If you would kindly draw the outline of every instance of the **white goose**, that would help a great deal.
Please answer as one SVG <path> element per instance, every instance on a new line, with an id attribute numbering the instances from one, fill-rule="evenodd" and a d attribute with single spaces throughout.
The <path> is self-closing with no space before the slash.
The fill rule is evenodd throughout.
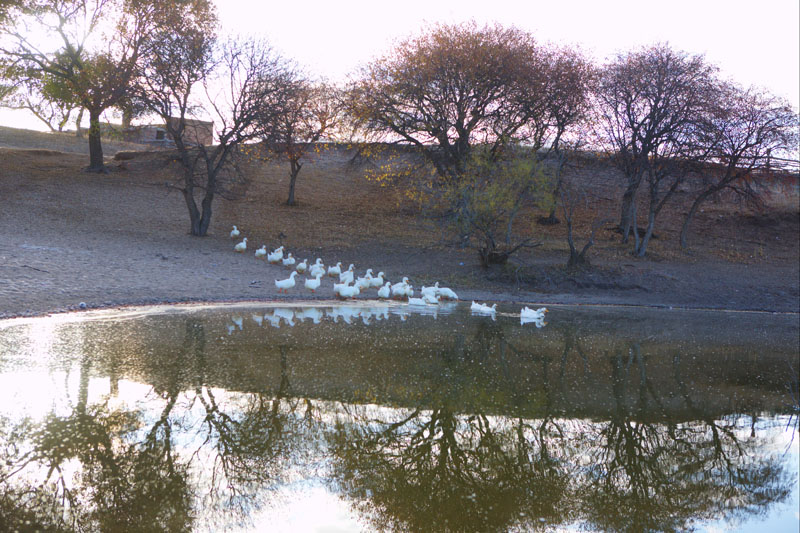
<path id="1" fill-rule="evenodd" d="M 372 281 L 372 269 L 368 269 L 364 277 L 357 278 L 355 285 L 359 287 L 360 291 L 371 287 Z"/>
<path id="2" fill-rule="evenodd" d="M 341 262 L 336 262 L 338 263 L 334 266 L 330 266 L 327 271 L 327 275 L 333 277 L 339 276 L 341 273 Z"/>
<path id="3" fill-rule="evenodd" d="M 390 282 L 386 282 L 378 291 L 378 297 L 381 299 L 389 299 L 391 294 L 391 284 Z"/>
<path id="4" fill-rule="evenodd" d="M 262 247 L 256 250 L 254 256 L 255 254 L 255 258 L 260 259 L 264 258 L 267 254 L 266 245 L 262 245 Z"/>
<path id="5" fill-rule="evenodd" d="M 241 242 L 235 245 L 234 250 L 235 251 L 239 253 L 243 253 L 246 249 L 247 238 L 245 237 Z"/>
<path id="6" fill-rule="evenodd" d="M 422 294 L 422 298 L 421 298 L 426 304 L 433 305 L 438 305 L 439 303 L 439 298 L 436 294 L 426 293 L 427 294 Z"/>
<path id="7" fill-rule="evenodd" d="M 339 289 L 338 296 L 343 299 L 356 298 L 360 293 L 360 289 L 356 286 L 345 285 Z"/>
<path id="8" fill-rule="evenodd" d="M 298 264 L 295 268 L 298 272 L 299 273 L 305 273 L 308 268 L 307 261 L 307 259 L 303 259 L 303 261 Z"/>
<path id="9" fill-rule="evenodd" d="M 495 316 L 497 303 L 490 306 L 472 301 L 471 308 L 471 312 L 475 314 L 482 314 Z"/>
<path id="10" fill-rule="evenodd" d="M 276 264 L 282 260 L 283 256 L 284 246 L 280 246 L 271 253 L 267 255 L 267 259 L 271 264 Z"/>
<path id="11" fill-rule="evenodd" d="M 292 268 L 296 261 L 291 252 L 289 252 L 286 258 L 282 259 L 282 263 L 284 267 L 291 268 Z"/>
<path id="12" fill-rule="evenodd" d="M 312 279 L 306 278 L 304 284 L 305 288 L 309 289 L 313 294 L 317 288 L 318 289 L 321 283 L 321 274 L 319 274 Z"/>
<path id="13" fill-rule="evenodd" d="M 348 270 L 343 272 L 339 275 L 339 279 L 340 283 L 348 283 L 353 282 L 354 278 L 354 265 L 350 263 Z"/>
<path id="14" fill-rule="evenodd" d="M 315 263 L 309 267 L 309 273 L 312 277 L 316 277 L 318 273 L 323 276 L 324 276 L 326 272 L 325 267 L 320 258 L 317 258 Z"/>
<path id="15" fill-rule="evenodd" d="M 458 296 L 454 291 L 449 288 L 438 288 L 437 295 L 440 299 L 445 300 L 458 300 Z"/>
<path id="16" fill-rule="evenodd" d="M 409 298 L 413 297 L 413 288 L 406 282 L 407 278 L 403 278 L 404 282 L 397 284 L 393 285 L 391 289 L 392 297 L 394 299 L 400 299 Z"/>
<path id="17" fill-rule="evenodd" d="M 379 288 L 383 286 L 384 282 L 384 272 L 381 271 L 377 276 L 372 278 L 371 283 L 371 287 L 374 288 Z"/>
<path id="18" fill-rule="evenodd" d="M 544 326 L 548 323 L 544 322 L 545 315 L 548 311 L 547 308 L 541 308 L 537 310 L 530 309 L 527 306 L 520 311 L 520 324 L 523 325 L 527 323 L 534 323 L 538 329 Z"/>
<path id="19" fill-rule="evenodd" d="M 233 228 L 231 232 L 230 233 L 230 237 L 231 239 L 235 239 L 239 237 L 240 236 L 240 232 L 236 225 L 233 225 Z"/>
<path id="20" fill-rule="evenodd" d="M 275 280 L 275 284 L 278 289 L 279 293 L 284 292 L 288 292 L 288 289 L 295 287 L 295 276 L 297 276 L 297 271 L 292 272 L 289 278 L 282 280 Z"/>
<path id="21" fill-rule="evenodd" d="M 439 282 L 437 281 L 434 286 L 430 287 L 427 287 L 423 286 L 420 290 L 420 291 L 422 295 L 429 294 L 434 295 L 434 296 L 438 294 L 439 286 Z"/>

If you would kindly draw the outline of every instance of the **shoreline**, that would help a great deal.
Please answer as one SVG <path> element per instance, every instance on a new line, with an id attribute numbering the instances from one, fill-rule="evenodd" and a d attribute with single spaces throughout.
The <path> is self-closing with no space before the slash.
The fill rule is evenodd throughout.
<path id="1" fill-rule="evenodd" d="M 305 307 L 343 305 L 361 306 L 370 305 L 390 305 L 400 307 L 407 305 L 403 301 L 370 299 L 355 299 L 343 300 L 326 297 L 310 298 L 307 296 L 276 299 L 234 299 L 228 298 L 206 299 L 169 300 L 154 298 L 148 298 L 137 301 L 121 302 L 90 306 L 82 308 L 77 305 L 34 312 L 0 313 L 0 323 L 23 319 L 105 312 L 112 311 L 116 312 L 149 313 L 162 308 L 177 309 L 184 308 L 219 307 L 273 307 L 290 306 Z M 709 313 L 731 313 L 800 316 L 800 311 L 784 311 L 764 309 L 749 309 L 713 307 L 682 306 L 678 305 L 591 301 L 567 301 L 544 298 L 532 299 L 517 299 L 495 294 L 495 298 L 475 298 L 481 302 L 498 303 L 509 305 L 527 305 L 578 308 L 599 308 L 702 312 Z M 456 303 L 467 304 L 471 299 L 460 299 Z"/>

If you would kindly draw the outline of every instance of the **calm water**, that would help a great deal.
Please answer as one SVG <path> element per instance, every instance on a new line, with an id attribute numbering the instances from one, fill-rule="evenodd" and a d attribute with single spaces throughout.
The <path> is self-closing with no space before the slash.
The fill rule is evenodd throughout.
<path id="1" fill-rule="evenodd" d="M 520 323 L 519 316 L 476 317 L 463 305 L 421 314 L 402 307 L 185 307 L 0 322 L 0 531 L 564 531 L 798 531 L 798 315 L 552 308 L 544 327 Z"/>

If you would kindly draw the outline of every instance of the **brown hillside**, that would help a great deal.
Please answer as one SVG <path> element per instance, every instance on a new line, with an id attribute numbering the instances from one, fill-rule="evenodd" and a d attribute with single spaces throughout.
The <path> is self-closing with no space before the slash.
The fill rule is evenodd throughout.
<path id="1" fill-rule="evenodd" d="M 247 183 L 235 200 L 218 199 L 208 239 L 188 237 L 188 215 L 180 193 L 167 187 L 178 171 L 165 152 L 142 153 L 110 162 L 111 174 L 85 174 L 86 156 L 45 150 L 0 149 L 0 194 L 6 206 L 0 213 L 0 255 L 5 261 L 8 295 L 5 302 L 0 284 L 0 314 L 52 309 L 97 294 L 97 304 L 174 300 L 263 297 L 275 279 L 286 274 L 254 265 L 252 257 L 230 255 L 229 227 L 236 223 L 249 238 L 250 249 L 282 243 L 300 259 L 322 257 L 325 262 L 355 263 L 360 274 L 366 267 L 385 271 L 390 279 L 409 274 L 417 287 L 439 280 L 475 298 L 574 301 L 793 310 L 798 308 L 798 236 L 800 232 L 795 177 L 772 188 L 782 200 L 761 211 L 722 198 L 699 213 L 693 225 L 690 255 L 680 251 L 677 238 L 690 198 L 688 190 L 680 193 L 659 219 L 647 259 L 634 258 L 609 226 L 599 232 L 596 247 L 589 252 L 595 269 L 571 274 L 563 271 L 567 249 L 564 224 L 541 227 L 532 221 L 542 213 L 531 213 L 520 227 L 535 234 L 543 245 L 514 257 L 513 264 L 483 271 L 475 252 L 451 247 L 452 237 L 435 220 L 406 201 L 398 188 L 381 186 L 364 178 L 365 167 L 351 164 L 354 152 L 341 146 L 319 151 L 307 160 L 298 178 L 296 208 L 284 205 L 288 191 L 288 163 L 253 163 L 245 168 Z M 576 214 L 577 244 L 582 245 L 592 221 L 598 216 L 616 216 L 621 182 L 615 171 L 603 162 L 589 157 L 576 169 L 574 180 L 585 185 L 590 199 Z M 87 268 L 107 277 L 107 288 L 93 279 Z M 239 275 L 219 273 L 213 268 L 244 269 Z M 65 268 L 46 268 L 51 261 L 63 261 Z"/>

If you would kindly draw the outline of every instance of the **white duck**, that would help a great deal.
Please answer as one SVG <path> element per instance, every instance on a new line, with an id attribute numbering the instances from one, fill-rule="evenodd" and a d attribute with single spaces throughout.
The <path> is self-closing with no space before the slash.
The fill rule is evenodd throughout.
<path id="1" fill-rule="evenodd" d="M 390 282 L 386 282 L 378 291 L 378 297 L 382 299 L 389 299 L 391 294 L 391 284 Z"/>
<path id="2" fill-rule="evenodd" d="M 401 298 L 411 298 L 415 295 L 414 294 L 413 286 L 407 284 L 403 287 L 403 291 L 401 295 Z"/>
<path id="3" fill-rule="evenodd" d="M 257 259 L 260 259 L 264 258 L 267 254 L 266 245 L 262 245 L 262 247 L 256 250 L 254 254 Z"/>
<path id="4" fill-rule="evenodd" d="M 355 286 L 345 285 L 340 287 L 338 295 L 342 299 L 355 298 L 360 294 L 360 289 Z"/>
<path id="5" fill-rule="evenodd" d="M 307 259 L 303 259 L 303 261 L 298 264 L 295 268 L 298 272 L 299 273 L 305 273 L 308 268 Z"/>
<path id="6" fill-rule="evenodd" d="M 243 253 L 246 249 L 247 238 L 245 237 L 241 242 L 235 245 L 234 250 L 235 251 L 239 253 Z"/>
<path id="7" fill-rule="evenodd" d="M 406 282 L 407 278 L 404 278 L 404 282 L 399 284 L 392 285 L 392 297 L 395 299 L 402 299 L 409 298 L 413 297 L 414 292 L 413 287 Z"/>
<path id="8" fill-rule="evenodd" d="M 472 313 L 477 314 L 495 315 L 496 311 L 496 303 L 490 306 L 472 301 L 471 308 L 470 308 Z"/>
<path id="9" fill-rule="evenodd" d="M 549 311 L 545 308 L 541 308 L 537 310 L 529 309 L 527 306 L 520 311 L 520 324 L 523 325 L 527 323 L 534 323 L 538 329 L 544 326 L 548 323 L 544 322 L 545 314 Z"/>
<path id="10" fill-rule="evenodd" d="M 401 286 L 409 284 L 408 283 L 408 279 L 407 277 L 403 277 L 401 282 L 393 284 L 391 287 L 393 294 L 395 290 L 399 290 Z"/>
<path id="11" fill-rule="evenodd" d="M 306 278 L 304 284 L 305 288 L 309 289 L 312 293 L 320 287 L 321 281 L 321 274 L 319 274 L 312 279 Z"/>
<path id="12" fill-rule="evenodd" d="M 374 288 L 379 288 L 383 286 L 384 282 L 384 272 L 380 271 L 378 275 L 372 278 L 371 283 L 371 287 Z"/>
<path id="13" fill-rule="evenodd" d="M 354 265 L 350 263 L 348 270 L 343 272 L 339 275 L 339 279 L 340 283 L 349 283 L 353 282 L 354 278 Z"/>
<path id="14" fill-rule="evenodd" d="M 534 310 L 526 306 L 520 312 L 520 316 L 532 320 L 540 320 L 545 318 L 545 315 L 548 311 L 548 309 L 544 307 Z"/>
<path id="15" fill-rule="evenodd" d="M 275 284 L 278 289 L 279 293 L 282 292 L 288 292 L 288 289 L 295 287 L 295 276 L 297 276 L 297 271 L 292 272 L 289 278 L 282 280 L 275 280 Z"/>
<path id="16" fill-rule="evenodd" d="M 279 263 L 283 258 L 284 246 L 280 246 L 274 250 L 274 251 L 267 255 L 267 259 L 270 263 L 275 264 Z"/>
<path id="17" fill-rule="evenodd" d="M 327 275 L 333 277 L 339 276 L 341 273 L 341 262 L 336 262 L 338 263 L 334 266 L 330 266 L 327 271 Z"/>
<path id="18" fill-rule="evenodd" d="M 324 276 L 326 272 L 325 267 L 320 258 L 317 258 L 316 262 L 309 268 L 309 273 L 312 277 L 316 277 L 318 273 L 323 276 Z"/>
<path id="19" fill-rule="evenodd" d="M 434 286 L 430 287 L 426 287 L 424 285 L 420 290 L 420 291 L 422 295 L 429 294 L 434 295 L 434 296 L 438 294 L 439 286 L 439 282 L 436 282 Z"/>
<path id="20" fill-rule="evenodd" d="M 293 267 L 296 262 L 295 258 L 293 257 L 291 252 L 289 252 L 286 258 L 282 259 L 282 263 L 284 267 L 291 268 Z"/>
<path id="21" fill-rule="evenodd" d="M 428 293 L 426 294 L 422 294 L 422 298 L 421 298 L 426 304 L 433 305 L 438 305 L 439 303 L 439 297 L 435 294 Z"/>
<path id="22" fill-rule="evenodd" d="M 231 239 L 235 239 L 239 237 L 240 236 L 240 232 L 236 225 L 233 225 L 233 228 L 231 232 L 230 233 L 230 237 Z"/>
<path id="23" fill-rule="evenodd" d="M 355 285 L 358 286 L 360 290 L 364 290 L 371 287 L 372 279 L 372 269 L 368 269 L 364 277 L 357 278 Z"/>
<path id="24" fill-rule="evenodd" d="M 458 296 L 454 291 L 449 288 L 440 287 L 437 291 L 437 295 L 440 299 L 445 300 L 458 300 Z"/>

